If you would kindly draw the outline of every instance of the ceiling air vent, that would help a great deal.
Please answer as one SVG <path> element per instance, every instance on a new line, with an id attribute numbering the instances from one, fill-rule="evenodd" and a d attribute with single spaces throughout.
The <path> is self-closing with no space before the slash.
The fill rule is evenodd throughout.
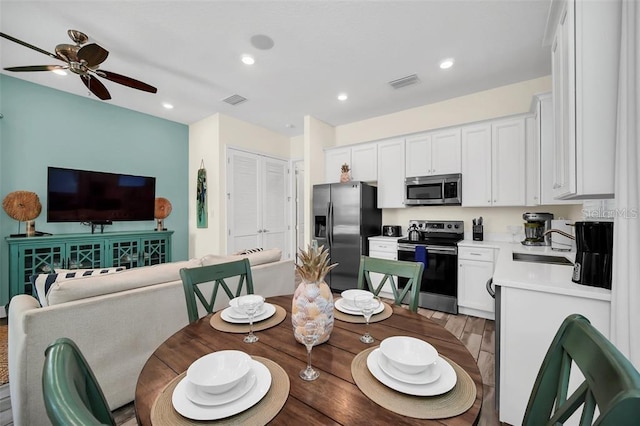
<path id="1" fill-rule="evenodd" d="M 235 94 L 223 99 L 223 102 L 225 102 L 231 105 L 237 105 L 246 101 L 248 99 L 240 95 Z"/>
<path id="2" fill-rule="evenodd" d="M 411 74 L 413 75 L 406 76 L 389 82 L 389 85 L 396 89 L 419 83 L 421 81 L 420 80 L 416 74 Z"/>

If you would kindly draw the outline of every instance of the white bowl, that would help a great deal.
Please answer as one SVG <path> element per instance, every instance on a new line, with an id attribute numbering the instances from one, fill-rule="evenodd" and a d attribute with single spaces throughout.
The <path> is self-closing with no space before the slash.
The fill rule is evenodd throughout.
<path id="1" fill-rule="evenodd" d="M 373 293 L 366 290 L 358 289 L 351 289 L 342 291 L 341 296 L 344 301 L 343 303 L 345 304 L 347 308 L 351 308 L 352 309 L 357 310 L 358 308 L 355 303 L 355 299 L 357 296 L 364 295 L 373 296 Z"/>
<path id="2" fill-rule="evenodd" d="M 411 374 L 416 374 L 434 366 L 438 356 L 437 350 L 430 344 L 422 340 L 406 336 L 393 336 L 383 340 L 380 345 L 380 350 L 393 366 L 404 373 Z"/>
<path id="3" fill-rule="evenodd" d="M 187 371 L 187 379 L 203 391 L 212 394 L 221 394 L 233 388 L 245 375 L 249 373 L 251 366 L 251 357 L 247 354 L 241 351 L 233 350 L 225 350 L 211 353 L 200 358 L 190 365 Z"/>
<path id="4" fill-rule="evenodd" d="M 240 303 L 245 301 L 251 303 L 251 302 L 256 303 L 259 305 L 255 315 L 262 313 L 264 306 L 264 302 L 265 300 L 263 296 L 254 294 L 249 295 L 245 295 L 234 298 L 229 301 L 229 306 L 238 314 L 246 316 L 246 314 L 240 307 Z"/>

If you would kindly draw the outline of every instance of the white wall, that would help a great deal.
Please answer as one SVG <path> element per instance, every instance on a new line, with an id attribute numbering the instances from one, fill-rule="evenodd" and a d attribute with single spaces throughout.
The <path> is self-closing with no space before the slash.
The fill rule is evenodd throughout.
<path id="1" fill-rule="evenodd" d="M 223 253 L 220 249 L 220 228 L 215 224 L 219 222 L 220 204 L 219 198 L 220 190 L 219 168 L 224 163 L 219 156 L 219 121 L 220 115 L 216 114 L 193 124 L 189 125 L 189 239 L 189 258 L 211 253 Z M 196 188 L 197 172 L 203 161 L 207 172 L 208 228 L 196 228 Z"/>
<path id="2" fill-rule="evenodd" d="M 305 138 L 304 134 L 290 138 L 290 158 L 294 160 L 304 159 L 304 144 Z"/>
<path id="3" fill-rule="evenodd" d="M 532 95 L 538 93 L 551 91 L 551 75 L 535 79 L 496 88 L 448 100 L 344 125 L 335 127 L 336 145 L 344 145 L 386 138 L 471 122 L 522 113 L 530 111 Z"/>
<path id="4" fill-rule="evenodd" d="M 189 257 L 198 257 L 209 253 L 220 254 L 226 253 L 226 205 L 225 201 L 226 185 L 226 147 L 233 147 L 285 159 L 290 157 L 290 139 L 283 135 L 249 123 L 221 114 L 217 114 L 190 125 L 189 130 L 189 175 L 191 180 L 189 184 Z M 208 190 L 208 229 L 196 229 L 195 213 L 196 209 L 196 176 L 202 160 L 207 170 Z"/>

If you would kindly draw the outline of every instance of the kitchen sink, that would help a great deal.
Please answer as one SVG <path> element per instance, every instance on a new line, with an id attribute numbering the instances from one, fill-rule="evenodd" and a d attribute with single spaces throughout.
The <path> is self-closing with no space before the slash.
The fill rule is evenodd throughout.
<path id="1" fill-rule="evenodd" d="M 573 262 L 564 257 L 560 256 L 555 256 L 538 254 L 520 253 L 513 253 L 513 261 L 523 261 L 537 263 L 557 264 L 562 265 L 573 265 Z"/>

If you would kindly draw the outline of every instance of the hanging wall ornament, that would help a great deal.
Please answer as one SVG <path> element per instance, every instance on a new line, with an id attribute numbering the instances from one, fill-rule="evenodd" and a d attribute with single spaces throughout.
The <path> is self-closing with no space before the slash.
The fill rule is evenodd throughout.
<path id="1" fill-rule="evenodd" d="M 196 210 L 197 220 L 197 228 L 207 228 L 207 189 L 206 170 L 204 167 L 204 162 L 202 159 L 200 167 L 197 173 L 197 206 Z"/>

